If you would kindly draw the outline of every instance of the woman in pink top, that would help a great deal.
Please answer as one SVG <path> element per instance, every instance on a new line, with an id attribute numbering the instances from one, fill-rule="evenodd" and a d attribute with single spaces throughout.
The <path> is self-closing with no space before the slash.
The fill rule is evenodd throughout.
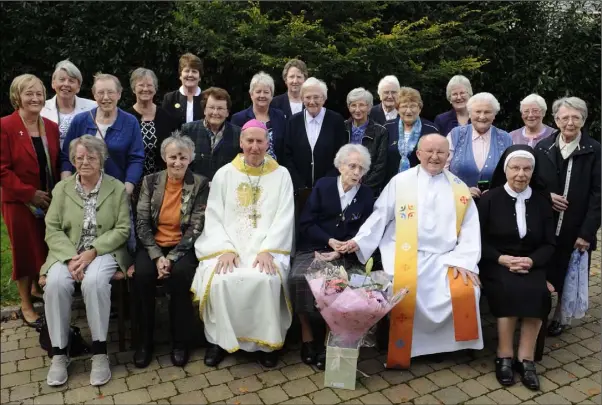
<path id="1" fill-rule="evenodd" d="M 522 144 L 534 147 L 538 142 L 552 134 L 554 129 L 546 125 L 542 122 L 547 110 L 547 106 L 545 100 L 540 96 L 536 94 L 530 94 L 521 101 L 520 106 L 521 116 L 525 126 L 509 133 L 512 138 L 513 144 Z"/>

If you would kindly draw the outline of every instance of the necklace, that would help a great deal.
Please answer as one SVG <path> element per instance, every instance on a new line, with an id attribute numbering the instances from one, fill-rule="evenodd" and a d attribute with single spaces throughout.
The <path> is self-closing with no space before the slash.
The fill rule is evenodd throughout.
<path id="1" fill-rule="evenodd" d="M 257 228 L 257 221 L 262 217 L 257 211 L 257 204 L 260 192 L 259 188 L 259 184 L 264 168 L 265 162 L 265 158 L 261 165 L 261 169 L 257 180 L 254 185 L 248 172 L 247 165 L 245 160 L 243 157 L 243 164 L 245 169 L 245 173 L 249 181 L 250 186 L 251 198 L 251 202 L 252 212 L 249 216 L 250 221 L 251 220 L 253 228 Z"/>

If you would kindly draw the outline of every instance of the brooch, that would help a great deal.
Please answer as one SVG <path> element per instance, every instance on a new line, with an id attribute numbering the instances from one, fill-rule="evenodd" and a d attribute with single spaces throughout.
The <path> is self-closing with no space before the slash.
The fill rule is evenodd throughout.
<path id="1" fill-rule="evenodd" d="M 182 106 L 178 103 L 177 103 L 173 106 L 176 108 L 180 108 Z"/>

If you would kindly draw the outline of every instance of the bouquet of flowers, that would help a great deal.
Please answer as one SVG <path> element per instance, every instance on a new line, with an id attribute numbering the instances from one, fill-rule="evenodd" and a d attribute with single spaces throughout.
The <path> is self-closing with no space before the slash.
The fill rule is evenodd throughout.
<path id="1" fill-rule="evenodd" d="M 347 341 L 356 341 L 360 339 L 402 299 L 408 292 L 407 288 L 391 294 L 392 286 L 387 275 L 382 271 L 366 273 L 357 271 L 349 275 L 343 267 L 337 267 L 317 257 L 310 266 L 305 276 L 316 301 L 317 307 L 332 333 Z"/>

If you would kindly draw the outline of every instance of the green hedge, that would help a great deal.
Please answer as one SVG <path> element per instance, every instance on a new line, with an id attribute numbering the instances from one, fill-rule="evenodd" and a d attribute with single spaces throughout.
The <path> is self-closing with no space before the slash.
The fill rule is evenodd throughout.
<path id="1" fill-rule="evenodd" d="M 517 105 L 526 94 L 537 92 L 547 100 L 550 108 L 553 100 L 566 94 L 579 96 L 587 100 L 590 110 L 589 129 L 600 140 L 600 31 L 599 3 L 584 9 L 584 2 L 343 2 L 215 2 L 1 2 L 0 34 L 2 38 L 1 112 L 4 116 L 12 111 L 7 95 L 10 82 L 16 75 L 29 72 L 41 77 L 50 90 L 50 77 L 56 62 L 69 57 L 85 74 L 81 96 L 90 97 L 91 76 L 98 71 L 117 74 L 125 88 L 120 106 L 127 107 L 134 102 L 128 83 L 131 71 L 141 66 L 153 69 L 159 78 L 160 86 L 157 102 L 166 92 L 179 87 L 177 68 L 179 55 L 189 51 L 203 57 L 206 68 L 201 87 L 215 85 L 226 88 L 233 96 L 233 112 L 249 106 L 248 87 L 252 75 L 262 69 L 276 79 L 278 93 L 285 90 L 280 76 L 282 67 L 289 58 L 298 57 L 306 61 L 312 74 L 326 81 L 330 89 L 327 106 L 348 116 L 345 104 L 346 93 L 353 88 L 363 85 L 375 94 L 378 80 L 386 74 L 396 74 L 402 84 L 418 88 L 425 102 L 423 116 L 430 118 L 450 108 L 445 96 L 445 85 L 453 74 L 463 73 L 471 79 L 475 92 L 488 91 L 496 95 L 502 106 L 495 125 L 510 131 L 522 125 Z M 553 124 L 549 113 L 545 122 Z"/>

